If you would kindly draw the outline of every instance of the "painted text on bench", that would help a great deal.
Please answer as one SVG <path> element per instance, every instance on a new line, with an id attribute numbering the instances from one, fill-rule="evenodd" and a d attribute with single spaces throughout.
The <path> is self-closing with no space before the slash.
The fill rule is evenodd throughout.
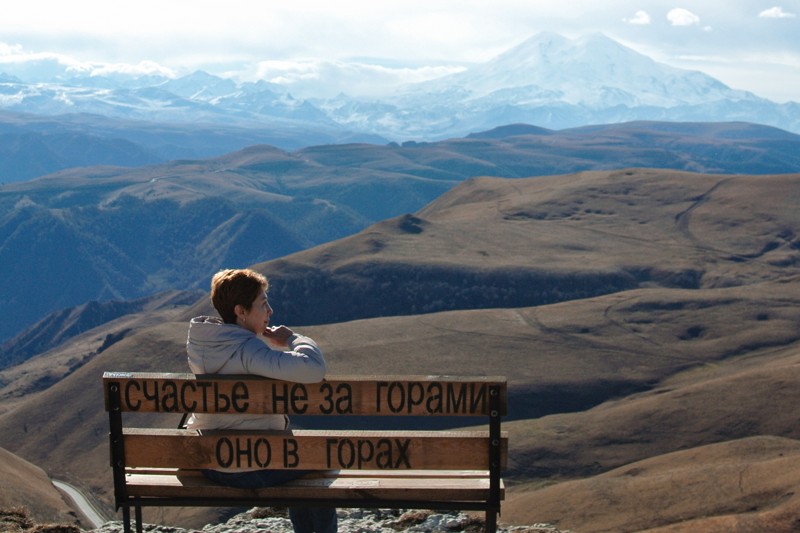
<path id="1" fill-rule="evenodd" d="M 428 381 L 377 381 L 370 384 L 326 381 L 316 384 L 306 384 L 277 381 L 262 382 L 257 385 L 246 381 L 130 379 L 125 381 L 122 401 L 128 411 L 234 413 L 336 414 L 398 414 L 419 415 L 434 414 L 457 415 L 486 413 L 487 401 L 487 384 Z"/>
<path id="2" fill-rule="evenodd" d="M 215 448 L 215 460 L 219 468 L 249 469 L 277 467 L 288 469 L 303 468 L 301 440 L 285 437 L 281 438 L 225 436 L 218 439 Z M 409 453 L 410 439 L 396 438 L 348 438 L 339 437 L 325 439 L 325 469 L 412 469 Z M 308 455 L 316 455 L 316 451 L 308 451 Z"/>

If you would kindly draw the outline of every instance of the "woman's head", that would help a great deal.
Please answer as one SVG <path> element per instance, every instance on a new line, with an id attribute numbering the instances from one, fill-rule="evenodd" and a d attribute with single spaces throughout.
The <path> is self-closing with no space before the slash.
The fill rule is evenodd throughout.
<path id="1" fill-rule="evenodd" d="M 225 323 L 237 324 L 244 313 L 249 313 L 255 301 L 265 294 L 268 288 L 268 280 L 264 275 L 249 269 L 227 269 L 220 271 L 213 276 L 211 284 L 211 302 Z"/>

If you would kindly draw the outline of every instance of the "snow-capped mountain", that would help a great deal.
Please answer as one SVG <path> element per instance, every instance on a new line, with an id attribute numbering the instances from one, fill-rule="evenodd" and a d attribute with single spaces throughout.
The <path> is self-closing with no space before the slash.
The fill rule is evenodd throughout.
<path id="1" fill-rule="evenodd" d="M 161 83 L 160 87 L 181 97 L 191 100 L 209 102 L 219 98 L 237 94 L 239 91 L 239 86 L 232 80 L 218 77 L 203 71 L 198 71 L 194 73 L 177 79 L 170 79 Z"/>
<path id="2" fill-rule="evenodd" d="M 441 137 L 514 122 L 525 122 L 555 129 L 591 124 L 646 119 L 686 121 L 712 121 L 735 120 L 763 122 L 792 131 L 800 129 L 800 106 L 791 103 L 783 107 L 744 91 L 734 90 L 704 73 L 679 69 L 659 63 L 598 33 L 574 41 L 553 33 L 541 33 L 489 61 L 441 78 L 405 87 L 396 93 L 394 100 L 375 103 L 353 102 L 343 99 L 318 103 L 339 123 L 362 129 L 375 123 L 397 135 Z"/>
<path id="3" fill-rule="evenodd" d="M 293 98 L 292 87 L 263 81 L 240 83 L 200 71 L 178 79 L 155 67 L 146 73 L 79 69 L 47 62 L 48 81 L 31 69 L 0 72 L 0 108 L 37 114 L 94 113 L 113 117 L 143 119 L 164 122 L 204 122 L 314 130 L 323 127 L 378 135 L 395 140 L 430 140 L 459 136 L 509 123 L 525 122 L 553 129 L 630 120 L 723 121 L 735 120 L 762 123 L 800 133 L 800 103 L 777 104 L 745 91 L 736 90 L 701 72 L 684 70 L 661 64 L 599 33 L 574 40 L 550 33 L 539 34 L 489 61 L 437 79 L 398 87 L 393 93 L 368 99 L 342 94 L 335 97 Z M 337 75 L 330 65 L 317 80 L 321 87 Z"/>
<path id="4" fill-rule="evenodd" d="M 543 33 L 529 39 L 492 60 L 464 71 L 419 85 L 413 92 L 444 92 L 451 87 L 458 87 L 468 92 L 467 100 L 490 99 L 497 103 L 504 102 L 517 105 L 536 105 L 564 103 L 595 108 L 604 108 L 616 106 L 650 106 L 669 107 L 681 105 L 693 105 L 720 99 L 753 99 L 754 95 L 741 91 L 735 91 L 713 78 L 702 73 L 679 69 L 658 63 L 646 56 L 638 53 L 601 34 L 594 34 L 574 41 L 553 33 Z"/>

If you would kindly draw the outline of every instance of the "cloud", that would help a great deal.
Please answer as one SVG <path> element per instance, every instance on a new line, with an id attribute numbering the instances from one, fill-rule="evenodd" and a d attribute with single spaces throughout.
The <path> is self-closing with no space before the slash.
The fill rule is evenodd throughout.
<path id="1" fill-rule="evenodd" d="M 623 18 L 623 21 L 630 24 L 639 25 L 647 25 L 651 23 L 651 19 L 648 13 L 643 10 L 638 10 L 632 18 Z"/>
<path id="2" fill-rule="evenodd" d="M 759 18 L 795 18 L 797 14 L 793 13 L 784 11 L 782 7 L 776 6 L 769 9 L 763 11 L 759 13 Z"/>
<path id="3" fill-rule="evenodd" d="M 697 25 L 700 21 L 700 17 L 688 10 L 683 8 L 676 8 L 669 11 L 667 15 L 667 18 L 673 26 L 686 26 Z"/>
<path id="4" fill-rule="evenodd" d="M 23 50 L 22 46 L 18 44 L 13 45 L 6 43 L 0 42 L 0 57 L 9 56 L 15 56 L 21 54 Z"/>
<path id="5" fill-rule="evenodd" d="M 20 45 L 14 45 L 0 42 L 0 70 L 19 77 L 29 82 L 48 81 L 65 77 L 81 77 L 106 76 L 116 74 L 134 77 L 152 75 L 175 77 L 175 73 L 171 69 L 164 67 L 153 61 L 143 60 L 136 64 L 91 62 L 81 61 L 65 54 L 49 52 L 35 52 L 27 50 Z"/>
<path id="6" fill-rule="evenodd" d="M 271 60 L 259 62 L 254 73 L 240 73 L 236 77 L 244 81 L 264 80 L 282 86 L 296 96 L 301 98 L 315 96 L 333 97 L 343 92 L 353 96 L 373 96 L 390 92 L 400 85 L 406 83 L 420 82 L 463 71 L 465 67 L 453 66 L 396 67 L 352 61 L 304 59 L 302 60 Z"/>
<path id="7" fill-rule="evenodd" d="M 12 72 L 18 70 L 46 71 L 45 76 L 57 75 L 69 71 L 78 71 L 83 70 L 83 64 L 67 55 L 48 52 L 31 52 L 26 50 L 20 45 L 12 45 L 4 43 L 0 43 L 0 69 Z"/>
<path id="8" fill-rule="evenodd" d="M 176 74 L 173 70 L 163 66 L 153 61 L 145 60 L 136 64 L 118 63 L 111 64 L 111 63 L 92 64 L 88 65 L 89 73 L 90 76 L 107 76 L 111 74 L 119 74 L 133 76 L 161 76 L 175 78 Z M 88 67 L 84 67 L 84 70 Z"/>

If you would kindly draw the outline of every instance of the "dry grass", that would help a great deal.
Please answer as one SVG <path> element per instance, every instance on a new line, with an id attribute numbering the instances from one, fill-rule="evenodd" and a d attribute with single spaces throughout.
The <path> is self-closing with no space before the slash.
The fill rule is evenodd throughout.
<path id="1" fill-rule="evenodd" d="M 5 509 L 2 521 L 11 523 L 15 521 L 22 525 L 25 520 L 41 523 L 62 522 L 77 523 L 77 517 L 65 502 L 60 493 L 50 482 L 45 472 L 40 468 L 1 448 L 0 449 L 0 508 Z M 24 528 L 33 527 L 32 523 Z"/>
<path id="2" fill-rule="evenodd" d="M 527 491 L 522 487 L 514 493 L 504 507 L 506 520 L 542 519 L 580 532 L 690 531 L 695 532 L 728 531 L 767 531 L 775 533 L 797 531 L 800 506 L 800 470 L 796 466 L 800 457 L 800 441 L 775 437 L 750 437 L 666 454 L 647 459 L 589 478 L 560 483 L 542 489 Z"/>
<path id="3" fill-rule="evenodd" d="M 11 507 L 13 508 L 0 509 L 0 533 L 81 533 L 81 529 L 75 525 L 71 524 L 45 523 L 37 523 L 29 514 L 26 508 L 22 507 Z"/>

